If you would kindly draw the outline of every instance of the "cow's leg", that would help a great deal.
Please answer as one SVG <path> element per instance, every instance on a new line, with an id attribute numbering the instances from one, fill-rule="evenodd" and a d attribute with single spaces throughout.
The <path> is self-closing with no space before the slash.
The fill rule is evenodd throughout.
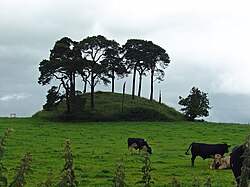
<path id="1" fill-rule="evenodd" d="M 221 170 L 226 168 L 222 165 L 221 164 L 218 168 L 218 170 Z"/>
<path id="2" fill-rule="evenodd" d="M 132 155 L 132 148 L 130 146 L 129 151 L 130 149 L 130 155 Z"/>
<path id="3" fill-rule="evenodd" d="M 192 155 L 191 162 L 192 166 L 194 166 L 194 163 L 196 156 Z"/>
<path id="4" fill-rule="evenodd" d="M 236 170 L 235 168 L 231 170 L 233 170 L 233 173 L 235 177 L 237 184 L 238 187 L 240 183 L 241 169 L 241 167 L 238 167 Z"/>
<path id="5" fill-rule="evenodd" d="M 134 143 L 133 144 L 129 146 L 130 152 L 131 155 L 132 153 L 132 149 L 137 149 L 137 145 L 138 144 Z"/>

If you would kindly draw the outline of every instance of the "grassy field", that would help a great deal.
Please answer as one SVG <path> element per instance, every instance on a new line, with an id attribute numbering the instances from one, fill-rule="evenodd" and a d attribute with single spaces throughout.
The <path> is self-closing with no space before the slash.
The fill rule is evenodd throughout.
<path id="1" fill-rule="evenodd" d="M 125 165 L 126 183 L 130 186 L 135 186 L 135 183 L 141 179 L 142 173 L 138 171 L 143 165 L 142 160 L 142 156 L 137 154 L 130 155 L 127 146 L 127 137 L 145 137 L 152 148 L 153 153 L 150 157 L 154 170 L 151 175 L 155 183 L 154 186 L 169 186 L 174 176 L 181 184 L 181 186 L 192 186 L 195 177 L 202 185 L 206 181 L 208 177 L 211 177 L 213 187 L 227 187 L 231 186 L 233 179 L 232 170 L 227 170 L 217 171 L 208 169 L 212 159 L 202 160 L 199 156 L 195 162 L 195 167 L 191 167 L 190 159 L 192 155 L 185 155 L 185 151 L 192 142 L 216 143 L 227 143 L 232 145 L 231 149 L 235 146 L 245 142 L 245 138 L 250 132 L 250 125 L 228 124 L 202 123 L 180 122 L 129 122 L 69 123 L 43 122 L 30 118 L 23 119 L 17 118 L 0 118 L 0 131 L 2 135 L 6 128 L 13 128 L 14 132 L 8 140 L 7 144 L 7 148 L 2 161 L 9 170 L 3 174 L 11 181 L 14 175 L 14 168 L 19 165 L 21 157 L 27 152 L 31 152 L 33 161 L 31 165 L 33 172 L 27 176 L 27 186 L 31 187 L 35 186 L 41 180 L 45 180 L 50 170 L 53 170 L 55 181 L 58 181 L 62 169 L 64 165 L 64 159 L 63 159 L 65 140 L 69 138 L 72 142 L 72 146 L 74 157 L 74 166 L 80 167 L 83 171 L 83 173 L 76 171 L 78 180 L 81 186 L 109 186 L 113 185 L 108 180 L 113 178 L 115 169 L 119 159 L 123 157 L 125 161 Z"/>

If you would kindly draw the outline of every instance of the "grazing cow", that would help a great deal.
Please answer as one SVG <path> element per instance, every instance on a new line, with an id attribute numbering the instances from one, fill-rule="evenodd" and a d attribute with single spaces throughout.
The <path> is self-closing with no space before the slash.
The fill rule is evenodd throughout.
<path id="1" fill-rule="evenodd" d="M 232 153 L 231 154 L 230 164 L 231 164 L 232 171 L 237 182 L 237 185 L 241 184 L 240 183 L 240 178 L 242 170 L 243 162 L 246 157 L 243 157 L 244 152 L 246 148 L 247 148 L 250 153 L 250 148 L 245 146 L 246 145 L 242 145 L 234 149 Z M 248 176 L 249 174 L 248 178 L 250 179 L 250 172 L 248 169 Z"/>
<path id="2" fill-rule="evenodd" d="M 139 155 L 140 153 L 141 150 L 145 150 L 149 153 L 152 154 L 152 151 L 151 146 L 150 148 L 146 140 L 147 139 L 139 138 L 128 138 L 128 147 L 130 150 L 130 154 L 132 154 L 132 150 L 133 148 L 137 150 L 138 148 L 139 150 Z"/>
<path id="3" fill-rule="evenodd" d="M 219 169 L 217 170 L 227 169 L 231 168 L 230 163 L 230 156 L 225 157 L 220 155 L 221 154 L 214 154 L 216 155 L 212 156 L 213 160 L 211 164 L 210 169 Z"/>
<path id="4" fill-rule="evenodd" d="M 191 143 L 189 147 L 185 153 L 188 155 L 188 152 L 191 147 L 192 158 L 191 156 L 191 162 L 192 166 L 194 166 L 194 162 L 196 157 L 199 156 L 203 158 L 204 161 L 207 158 L 211 158 L 213 155 L 218 154 L 223 155 L 228 152 L 228 148 L 232 146 L 225 144 L 213 144 L 197 143 L 193 143 L 195 142 Z"/>

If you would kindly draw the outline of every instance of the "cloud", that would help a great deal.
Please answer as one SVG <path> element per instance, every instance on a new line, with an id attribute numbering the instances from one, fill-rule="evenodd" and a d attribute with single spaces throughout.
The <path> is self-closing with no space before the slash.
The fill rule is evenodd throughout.
<path id="1" fill-rule="evenodd" d="M 0 101 L 6 101 L 6 102 L 14 100 L 23 100 L 31 96 L 31 94 L 25 93 L 13 93 L 15 94 L 10 94 L 2 97 L 1 96 Z"/>
<path id="2" fill-rule="evenodd" d="M 162 91 L 163 101 L 173 106 L 177 105 L 178 96 L 185 96 L 193 86 L 197 86 L 203 91 L 212 94 L 228 94 L 232 97 L 237 94 L 236 100 L 241 101 L 242 94 L 250 95 L 250 74 L 248 74 L 250 57 L 248 53 L 250 40 L 250 26 L 249 21 L 250 17 L 248 0 L 240 0 L 236 2 L 232 0 L 201 0 L 175 0 L 153 0 L 125 0 L 74 0 L 70 1 L 62 0 L 0 0 L 0 28 L 1 32 L 0 41 L 0 76 L 0 96 L 1 108 L 0 115 L 6 115 L 14 111 L 20 115 L 29 116 L 41 108 L 45 101 L 47 88 L 37 84 L 39 62 L 43 59 L 48 58 L 50 51 L 56 41 L 65 36 L 69 37 L 74 40 L 79 41 L 88 36 L 100 34 L 110 39 L 114 39 L 122 45 L 129 39 L 134 38 L 150 40 L 164 48 L 170 56 L 171 62 L 166 71 L 165 81 L 159 84 L 155 83 L 155 97 Z M 149 81 L 145 78 L 143 82 L 143 96 L 149 97 Z M 131 76 L 127 80 L 127 94 L 131 89 Z M 121 92 L 124 79 L 116 87 L 116 91 Z M 221 105 L 227 105 L 229 102 L 221 102 Z M 107 86 L 100 89 L 111 90 Z M 213 113 L 219 118 L 221 114 Z M 78 86 L 82 86 L 81 82 Z"/>

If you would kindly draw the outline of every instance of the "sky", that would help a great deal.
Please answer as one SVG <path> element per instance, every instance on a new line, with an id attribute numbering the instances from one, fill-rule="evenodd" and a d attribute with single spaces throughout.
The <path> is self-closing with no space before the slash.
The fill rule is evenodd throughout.
<path id="1" fill-rule="evenodd" d="M 53 47 L 56 41 L 66 36 L 78 42 L 89 36 L 103 35 L 108 39 L 112 39 L 123 45 L 129 39 L 138 39 L 149 40 L 165 49 L 171 60 L 169 67 L 165 69 L 165 81 L 155 84 L 155 93 L 154 98 L 158 101 L 158 93 L 162 92 L 162 102 L 180 111 L 179 96 L 186 97 L 194 85 L 207 94 L 212 108 L 209 116 L 203 119 L 215 122 L 250 123 L 250 117 L 250 62 L 249 50 L 250 46 L 250 13 L 249 8 L 250 2 L 246 0 L 188 0 L 153 0 L 70 0 L 0 0 L 0 116 L 9 116 L 13 112 L 19 117 L 26 117 L 31 116 L 42 109 L 42 105 L 45 104 L 47 91 L 51 86 L 42 86 L 37 83 L 39 75 L 38 66 L 43 59 L 48 59 L 50 51 Z M 123 80 L 118 80 L 116 86 L 116 92 L 122 92 L 122 82 L 127 81 L 126 92 L 131 94 L 131 76 Z M 143 80 L 142 96 L 149 99 L 149 81 L 146 76 Z M 95 90 L 111 91 L 111 86 L 105 87 L 99 84 Z M 77 85 L 81 89 L 81 82 Z"/>

